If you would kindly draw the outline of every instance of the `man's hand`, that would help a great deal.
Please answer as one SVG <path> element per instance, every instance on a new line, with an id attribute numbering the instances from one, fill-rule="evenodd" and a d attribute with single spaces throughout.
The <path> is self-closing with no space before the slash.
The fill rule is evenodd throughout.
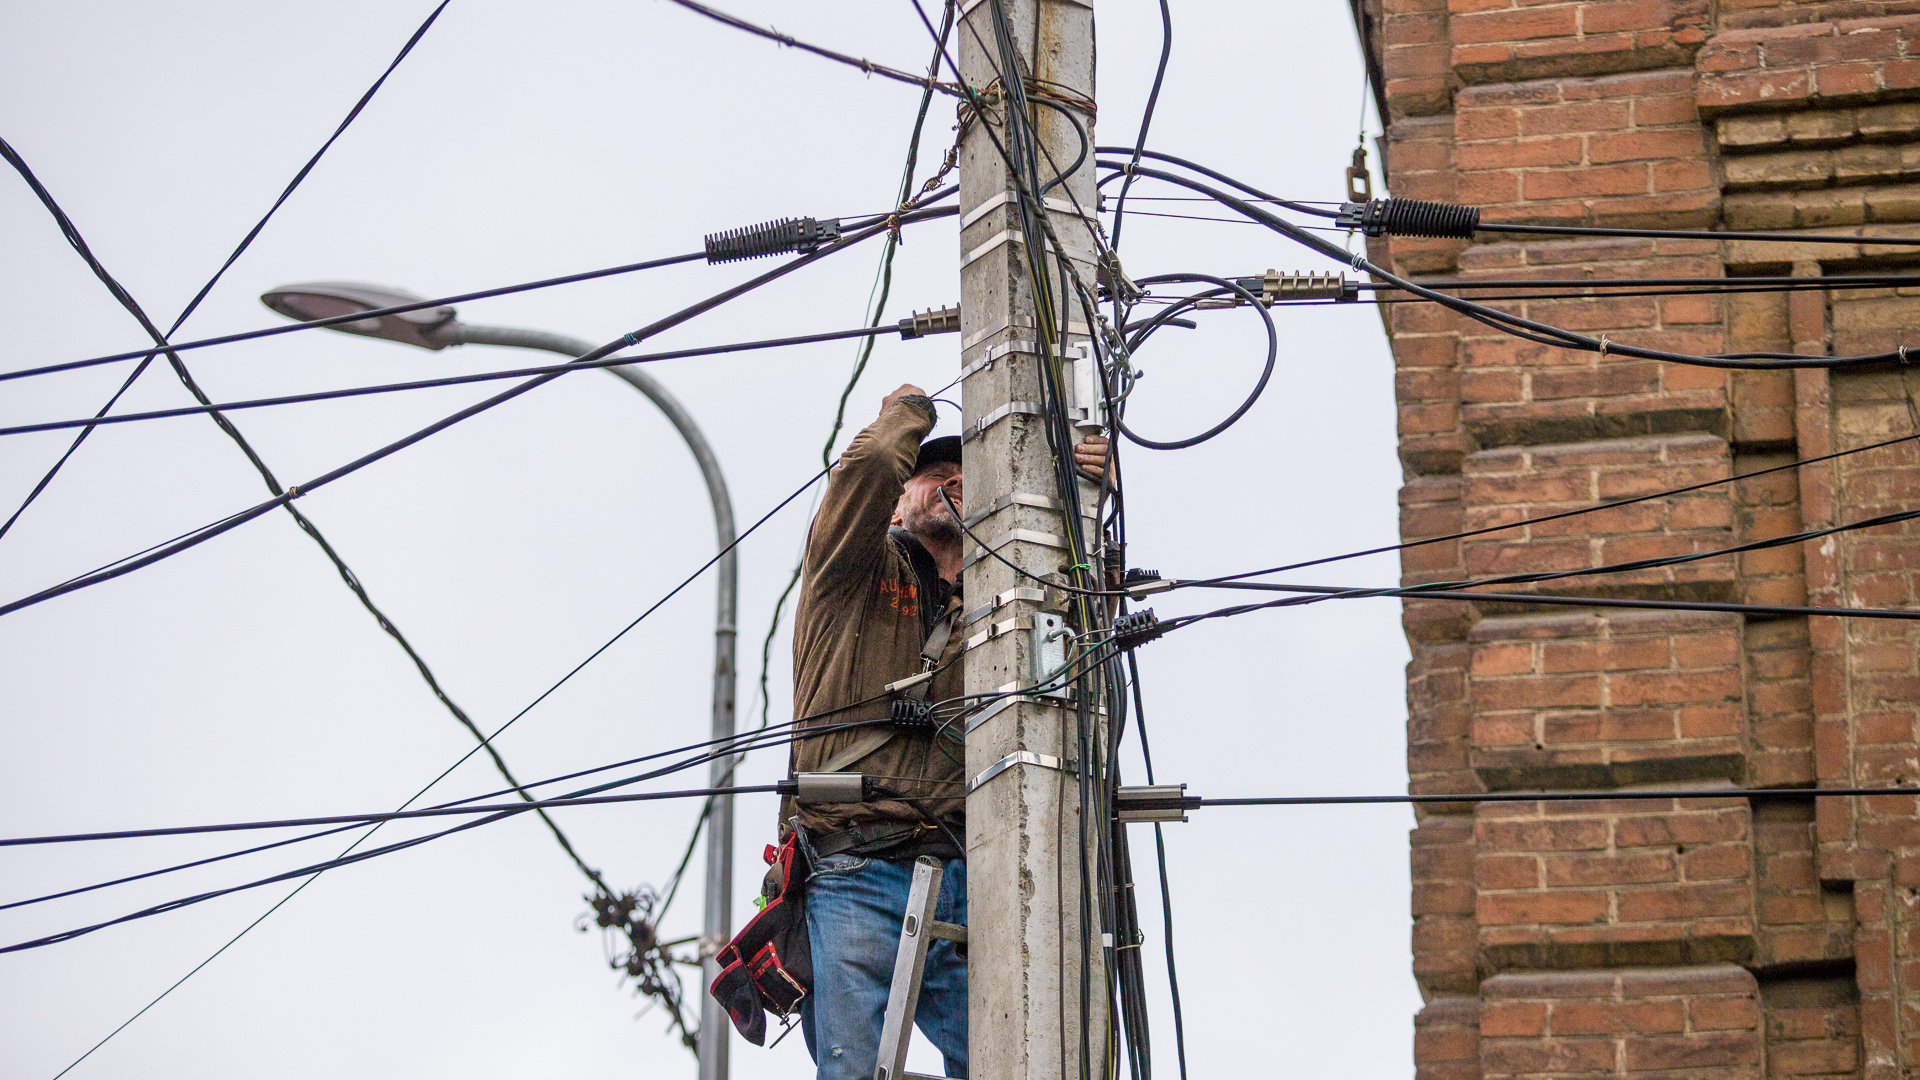
<path id="1" fill-rule="evenodd" d="M 927 397 L 926 391 L 914 384 L 903 384 L 897 389 L 883 398 L 881 412 L 885 412 L 889 407 L 902 397 L 913 396 Z"/>
<path id="2" fill-rule="evenodd" d="M 1072 450 L 1075 464 L 1082 474 L 1098 483 L 1104 479 L 1106 472 L 1106 465 L 1111 443 L 1106 435 L 1094 434 L 1088 436 Z"/>

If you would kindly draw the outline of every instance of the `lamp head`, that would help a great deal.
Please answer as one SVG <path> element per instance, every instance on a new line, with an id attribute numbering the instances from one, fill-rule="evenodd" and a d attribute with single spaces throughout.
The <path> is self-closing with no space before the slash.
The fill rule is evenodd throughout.
<path id="1" fill-rule="evenodd" d="M 274 311 L 295 321 L 308 322 L 419 302 L 425 299 L 400 288 L 349 282 L 309 282 L 278 287 L 261 295 L 262 302 Z M 384 339 L 433 350 L 443 349 L 450 343 L 432 332 L 455 321 L 455 308 L 444 305 L 407 312 L 338 323 L 325 328 Z"/>

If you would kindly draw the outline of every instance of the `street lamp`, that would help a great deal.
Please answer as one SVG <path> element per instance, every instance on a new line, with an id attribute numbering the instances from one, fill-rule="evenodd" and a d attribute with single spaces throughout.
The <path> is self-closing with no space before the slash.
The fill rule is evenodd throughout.
<path id="1" fill-rule="evenodd" d="M 720 550 L 712 696 L 712 738 L 730 738 L 735 732 L 737 577 L 734 522 L 729 493 L 716 457 L 690 413 L 667 389 L 637 367 L 611 367 L 603 369 L 631 385 L 657 405 L 683 438 L 699 466 L 711 500 Z M 454 307 L 443 306 L 332 325 L 327 328 L 437 350 L 453 345 L 480 344 L 545 350 L 573 357 L 583 356 L 596 346 L 587 341 L 537 330 L 469 325 L 458 321 Z M 715 796 L 708 822 L 707 881 L 701 950 L 704 989 L 719 974 L 712 955 L 731 938 L 730 921 L 733 833 L 732 796 Z M 315 282 L 278 287 L 262 295 L 262 302 L 278 313 L 302 322 L 419 302 L 424 299 L 397 288 L 349 282 Z M 712 995 L 701 994 L 698 1080 L 726 1080 L 730 1021 Z M 710 766 L 711 787 L 731 786 L 732 755 L 718 755 Z"/>

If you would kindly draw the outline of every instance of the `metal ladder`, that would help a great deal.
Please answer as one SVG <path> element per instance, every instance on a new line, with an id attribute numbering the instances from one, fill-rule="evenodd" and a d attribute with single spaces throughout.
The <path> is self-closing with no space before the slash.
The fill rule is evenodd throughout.
<path id="1" fill-rule="evenodd" d="M 933 918 L 942 885 L 943 871 L 940 861 L 924 855 L 916 860 L 880 1040 L 874 1080 L 945 1080 L 905 1071 L 907 1050 L 921 988 L 927 950 L 933 938 L 966 944 L 968 936 L 967 926 L 940 922 Z"/>

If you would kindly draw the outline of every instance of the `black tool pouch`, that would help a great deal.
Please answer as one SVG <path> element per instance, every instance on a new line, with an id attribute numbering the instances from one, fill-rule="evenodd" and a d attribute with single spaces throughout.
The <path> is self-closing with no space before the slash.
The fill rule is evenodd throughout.
<path id="1" fill-rule="evenodd" d="M 797 828 L 780 847 L 766 846 L 766 858 L 770 866 L 763 883 L 764 907 L 714 958 L 721 969 L 709 992 L 723 1006 L 740 1034 L 754 1045 L 764 1045 L 767 1010 L 786 1021 L 811 991 L 812 973 L 810 945 L 804 903 L 805 883 L 811 869 Z"/>

